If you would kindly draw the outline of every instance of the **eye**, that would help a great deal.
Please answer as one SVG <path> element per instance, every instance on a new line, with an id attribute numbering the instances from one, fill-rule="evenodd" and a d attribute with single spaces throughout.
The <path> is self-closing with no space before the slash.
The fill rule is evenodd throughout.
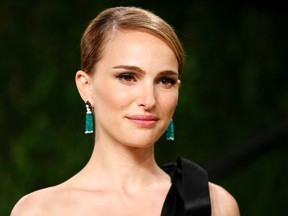
<path id="1" fill-rule="evenodd" d="M 177 82 L 177 80 L 173 78 L 165 77 L 164 77 L 160 79 L 160 84 L 164 85 L 166 87 L 170 87 L 174 86 Z"/>
<path id="2" fill-rule="evenodd" d="M 122 81 L 127 82 L 135 82 L 137 81 L 135 75 L 136 74 L 130 73 L 123 73 L 116 76 L 116 77 Z"/>

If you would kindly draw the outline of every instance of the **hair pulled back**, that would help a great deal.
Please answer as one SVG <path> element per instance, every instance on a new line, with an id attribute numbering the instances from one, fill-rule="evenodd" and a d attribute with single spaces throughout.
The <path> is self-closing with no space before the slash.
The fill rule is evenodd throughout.
<path id="1" fill-rule="evenodd" d="M 132 7 L 113 7 L 115 8 L 110 8 L 103 11 L 95 18 L 90 22 L 83 35 L 81 41 L 81 69 L 87 73 L 92 73 L 95 66 L 100 59 L 106 44 L 109 40 L 114 31 L 121 30 L 136 30 L 145 31 L 158 37 L 164 41 L 171 49 L 175 55 L 178 62 L 178 71 L 180 76 L 181 74 L 184 63 L 184 50 L 175 32 L 171 26 L 160 17 L 149 11 L 140 8 Z"/>

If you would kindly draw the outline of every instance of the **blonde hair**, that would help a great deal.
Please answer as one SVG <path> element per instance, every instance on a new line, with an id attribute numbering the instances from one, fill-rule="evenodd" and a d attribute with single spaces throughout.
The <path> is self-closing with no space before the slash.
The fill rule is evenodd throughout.
<path id="1" fill-rule="evenodd" d="M 115 8 L 110 8 L 103 11 L 95 18 L 90 22 L 83 35 L 81 41 L 81 69 L 88 73 L 92 72 L 96 64 L 100 59 L 106 44 L 114 30 L 144 30 L 160 38 L 171 48 L 177 59 L 178 63 L 178 71 L 180 76 L 183 69 L 185 56 L 183 47 L 173 28 L 161 18 L 150 11 L 134 7 L 113 7 Z"/>

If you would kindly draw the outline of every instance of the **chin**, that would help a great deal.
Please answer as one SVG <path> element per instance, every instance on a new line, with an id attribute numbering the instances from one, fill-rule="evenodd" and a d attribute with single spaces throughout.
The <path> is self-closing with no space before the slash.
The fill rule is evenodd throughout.
<path id="1" fill-rule="evenodd" d="M 134 142 L 133 143 L 129 142 L 126 143 L 127 146 L 135 148 L 143 149 L 153 147 L 157 140 L 153 139 L 150 138 L 146 136 L 145 138 L 143 137 L 144 138 L 131 139 L 129 140 L 134 140 Z"/>

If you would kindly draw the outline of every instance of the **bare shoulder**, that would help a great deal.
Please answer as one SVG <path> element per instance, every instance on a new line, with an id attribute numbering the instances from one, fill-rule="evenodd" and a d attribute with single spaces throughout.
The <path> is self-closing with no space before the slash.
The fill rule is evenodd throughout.
<path id="1" fill-rule="evenodd" d="M 50 187 L 33 192 L 21 198 L 16 204 L 12 210 L 11 215 L 9 216 L 31 216 L 31 215 L 35 216 L 40 215 L 42 216 L 48 214 L 50 206 L 54 196 L 56 189 L 57 191 L 56 187 Z"/>
<path id="2" fill-rule="evenodd" d="M 234 197 L 228 192 L 223 188 L 213 183 L 209 183 L 209 187 L 211 200 L 212 216 L 240 216 L 240 213 L 238 205 Z"/>

